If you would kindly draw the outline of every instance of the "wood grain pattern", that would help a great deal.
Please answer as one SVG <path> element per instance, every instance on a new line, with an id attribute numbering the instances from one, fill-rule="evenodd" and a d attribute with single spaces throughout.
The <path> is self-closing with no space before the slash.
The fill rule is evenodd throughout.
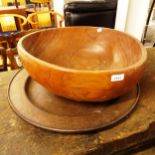
<path id="1" fill-rule="evenodd" d="M 44 87 L 35 81 L 34 82 L 24 68 L 18 72 L 14 77 L 10 83 L 8 90 L 8 99 L 11 106 L 16 113 L 22 118 L 31 124 L 44 129 L 65 133 L 81 133 L 93 131 L 109 127 L 115 125 L 130 114 L 136 106 L 139 100 L 140 90 L 137 85 L 133 90 L 119 98 L 105 102 L 101 102 L 97 104 L 91 103 L 78 102 L 71 100 L 66 99 L 53 94 Z M 18 95 L 19 89 L 20 91 L 20 95 Z"/>
<path id="2" fill-rule="evenodd" d="M 45 30 L 35 33 L 29 35 L 21 39 L 18 44 L 18 51 L 24 66 L 34 80 L 38 81 L 41 84 L 54 93 L 60 96 L 79 101 L 103 101 L 118 97 L 124 94 L 132 89 L 136 84 L 142 75 L 147 57 L 146 51 L 138 41 L 130 36 L 126 34 L 110 29 L 97 28 L 89 27 L 74 27 L 70 28 L 61 28 L 57 29 Z M 121 75 L 124 74 L 124 80 L 112 82 L 111 79 L 113 75 Z"/>
<path id="3" fill-rule="evenodd" d="M 48 131 L 37 128 L 27 123 L 18 117 L 12 110 L 9 105 L 7 101 L 7 93 L 8 84 L 15 72 L 6 72 L 0 73 L 0 137 L 0 154 L 3 155 L 67 155 L 81 155 L 85 154 L 94 155 L 110 155 L 115 153 L 119 151 L 125 152 L 127 148 L 130 149 L 145 142 L 155 138 L 155 94 L 154 96 L 155 88 L 155 49 L 149 51 L 148 55 L 147 68 L 141 80 L 140 84 L 141 88 L 141 92 L 140 101 L 137 107 L 129 117 L 125 120 L 114 127 L 106 130 L 84 134 L 62 134 Z M 155 155 L 155 150 L 152 150 L 152 154 L 146 150 L 143 155 Z M 20 95 L 20 91 L 15 95 Z M 125 155 L 128 153 L 124 153 Z"/>

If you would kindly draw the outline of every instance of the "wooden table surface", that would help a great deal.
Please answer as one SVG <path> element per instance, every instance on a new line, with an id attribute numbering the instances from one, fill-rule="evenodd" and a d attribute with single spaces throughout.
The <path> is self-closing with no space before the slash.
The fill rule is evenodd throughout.
<path id="1" fill-rule="evenodd" d="M 141 145 L 145 142 L 155 139 L 155 50 L 151 48 L 148 52 L 148 60 L 146 69 L 144 75 L 140 81 L 141 91 L 140 101 L 135 109 L 126 119 L 122 121 L 118 124 L 108 129 L 84 134 L 64 134 L 53 132 L 47 131 L 33 126 L 29 124 L 17 116 L 11 109 L 7 100 L 7 90 L 9 82 L 16 71 L 2 72 L 0 74 L 0 155 L 51 155 L 90 154 L 101 154 L 108 155 L 130 148 Z M 155 151 L 149 150 L 149 154 L 155 154 Z M 143 154 L 148 154 L 147 150 Z M 19 94 L 20 96 L 20 89 Z"/>

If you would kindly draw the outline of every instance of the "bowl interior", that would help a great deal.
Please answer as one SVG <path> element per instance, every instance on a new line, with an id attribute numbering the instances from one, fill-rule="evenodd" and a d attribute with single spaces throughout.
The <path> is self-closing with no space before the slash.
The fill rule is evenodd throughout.
<path id="1" fill-rule="evenodd" d="M 120 69 L 134 64 L 141 58 L 142 54 L 140 44 L 138 44 L 137 40 L 132 38 L 132 37 L 120 32 L 110 29 L 99 28 L 91 27 L 74 27 L 70 28 L 64 28 L 45 30 L 33 33 L 27 36 L 23 39 L 22 45 L 25 50 L 32 55 L 40 59 L 45 61 L 59 66 L 73 69 L 98 70 Z"/>

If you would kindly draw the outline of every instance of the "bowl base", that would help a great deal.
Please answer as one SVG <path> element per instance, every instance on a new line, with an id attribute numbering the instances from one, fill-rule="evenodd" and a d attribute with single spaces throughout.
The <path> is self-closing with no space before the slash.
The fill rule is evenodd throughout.
<path id="1" fill-rule="evenodd" d="M 137 103 L 139 98 L 140 91 L 138 85 L 133 88 L 130 92 L 116 99 L 104 102 L 78 102 L 61 97 L 57 96 L 50 92 L 45 88 L 43 86 L 32 80 L 28 73 L 23 69 L 16 73 L 10 83 L 8 91 L 8 99 L 11 106 L 14 111 L 22 118 L 26 121 L 38 127 L 54 131 L 68 133 L 75 133 L 91 131 L 105 128 L 111 126 L 115 124 L 125 117 L 133 110 Z"/>

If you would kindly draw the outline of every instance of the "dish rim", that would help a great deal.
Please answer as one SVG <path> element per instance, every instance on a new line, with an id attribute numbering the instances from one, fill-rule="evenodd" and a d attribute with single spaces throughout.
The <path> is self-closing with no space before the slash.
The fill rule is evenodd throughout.
<path id="1" fill-rule="evenodd" d="M 31 33 L 26 35 L 20 39 L 17 45 L 17 47 L 19 55 L 20 57 L 20 53 L 24 54 L 25 55 L 30 59 L 34 59 L 32 60 L 48 68 L 58 70 L 65 72 L 84 73 L 102 73 L 119 72 L 125 72 L 134 68 L 137 68 L 141 66 L 146 62 L 147 58 L 147 53 L 146 49 L 145 49 L 140 41 L 134 37 L 127 33 L 116 30 L 103 27 L 99 27 L 85 26 L 77 26 L 73 27 L 65 27 L 59 28 L 45 29 L 34 32 Z M 103 70 L 93 70 L 81 69 L 77 69 L 65 67 L 59 65 L 53 64 L 51 63 L 36 57 L 31 54 L 25 50 L 25 49 L 22 45 L 23 41 L 28 37 L 32 35 L 37 33 L 41 33 L 43 31 L 53 31 L 57 29 L 72 29 L 70 28 L 76 29 L 77 27 L 77 29 L 81 28 L 96 29 L 96 30 L 101 28 L 103 29 L 107 29 L 118 32 L 124 35 L 129 36 L 139 44 L 141 50 L 141 54 L 142 54 L 139 60 L 139 61 L 136 62 L 129 66 L 126 66 L 119 69 L 118 68 Z"/>

